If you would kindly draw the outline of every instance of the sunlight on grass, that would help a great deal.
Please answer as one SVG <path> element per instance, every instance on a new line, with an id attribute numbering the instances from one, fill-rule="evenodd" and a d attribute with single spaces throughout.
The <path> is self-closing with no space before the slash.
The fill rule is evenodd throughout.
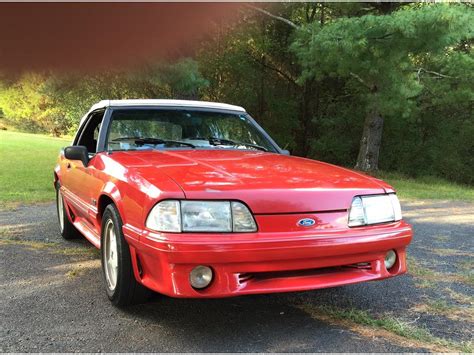
<path id="1" fill-rule="evenodd" d="M 0 206 L 7 206 L 11 203 L 30 203 L 35 202 L 50 201 L 54 199 L 53 178 L 53 171 L 60 148 L 69 145 L 70 140 L 48 137 L 48 136 L 16 132 L 0 131 L 0 165 L 3 167 L 0 170 Z"/>
<path id="2" fill-rule="evenodd" d="M 400 173 L 378 172 L 377 177 L 384 180 L 393 186 L 397 191 L 399 197 L 407 199 L 436 199 L 455 200 L 474 201 L 474 188 L 469 186 L 461 185 L 447 181 L 443 179 L 434 177 L 426 177 L 410 178 Z"/>

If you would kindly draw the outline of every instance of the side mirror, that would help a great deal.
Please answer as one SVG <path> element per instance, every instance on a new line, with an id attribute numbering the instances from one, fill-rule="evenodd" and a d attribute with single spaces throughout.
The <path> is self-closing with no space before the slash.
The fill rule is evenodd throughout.
<path id="1" fill-rule="evenodd" d="M 85 167 L 88 165 L 89 159 L 87 148 L 84 146 L 69 146 L 64 149 L 64 155 L 66 159 L 73 160 L 78 160 L 82 161 L 82 162 Z"/>
<path id="2" fill-rule="evenodd" d="M 288 150 L 282 149 L 281 152 L 281 154 L 286 155 L 290 156 L 288 155 L 290 155 L 290 151 Z"/>

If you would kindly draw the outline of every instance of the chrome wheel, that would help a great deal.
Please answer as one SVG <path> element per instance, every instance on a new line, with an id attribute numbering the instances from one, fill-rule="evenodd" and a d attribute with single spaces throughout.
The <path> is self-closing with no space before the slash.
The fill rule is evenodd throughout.
<path id="1" fill-rule="evenodd" d="M 63 232 L 64 230 L 64 218 L 65 220 L 64 210 L 63 199 L 62 194 L 59 189 L 58 191 L 57 204 L 59 221 L 60 227 L 60 231 Z"/>
<path id="2" fill-rule="evenodd" d="M 105 227 L 104 250 L 104 254 L 105 276 L 108 288 L 112 291 L 115 289 L 117 283 L 118 269 L 118 264 L 117 243 L 115 230 L 113 221 L 110 218 L 106 223 Z"/>

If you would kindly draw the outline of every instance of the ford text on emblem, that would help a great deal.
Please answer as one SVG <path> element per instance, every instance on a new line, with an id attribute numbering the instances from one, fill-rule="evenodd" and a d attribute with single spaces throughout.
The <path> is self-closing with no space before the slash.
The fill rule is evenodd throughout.
<path id="1" fill-rule="evenodd" d="M 300 226 L 306 227 L 311 226 L 315 224 L 315 220 L 310 218 L 305 218 L 300 220 L 296 223 Z"/>

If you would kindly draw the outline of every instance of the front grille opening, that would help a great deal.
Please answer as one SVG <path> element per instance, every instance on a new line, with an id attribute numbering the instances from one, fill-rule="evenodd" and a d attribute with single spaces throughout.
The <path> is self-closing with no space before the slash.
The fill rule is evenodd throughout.
<path id="1" fill-rule="evenodd" d="M 238 276 L 238 281 L 241 285 L 242 284 L 252 279 L 253 279 L 254 275 L 250 273 L 240 273 Z"/>
<path id="2" fill-rule="evenodd" d="M 286 278 L 297 277 L 325 275 L 333 273 L 337 273 L 346 272 L 350 269 L 371 270 L 372 266 L 370 262 L 362 262 L 364 263 L 359 263 L 341 266 L 330 267 L 310 269 L 299 270 L 279 271 L 267 272 L 245 273 L 238 274 L 238 280 L 240 284 L 250 281 L 258 281 L 271 279 L 278 278 Z"/>
<path id="3" fill-rule="evenodd" d="M 344 267 L 348 268 L 352 268 L 363 269 L 369 270 L 373 267 L 372 266 L 370 262 L 360 262 L 362 263 L 357 263 L 344 266 Z"/>

